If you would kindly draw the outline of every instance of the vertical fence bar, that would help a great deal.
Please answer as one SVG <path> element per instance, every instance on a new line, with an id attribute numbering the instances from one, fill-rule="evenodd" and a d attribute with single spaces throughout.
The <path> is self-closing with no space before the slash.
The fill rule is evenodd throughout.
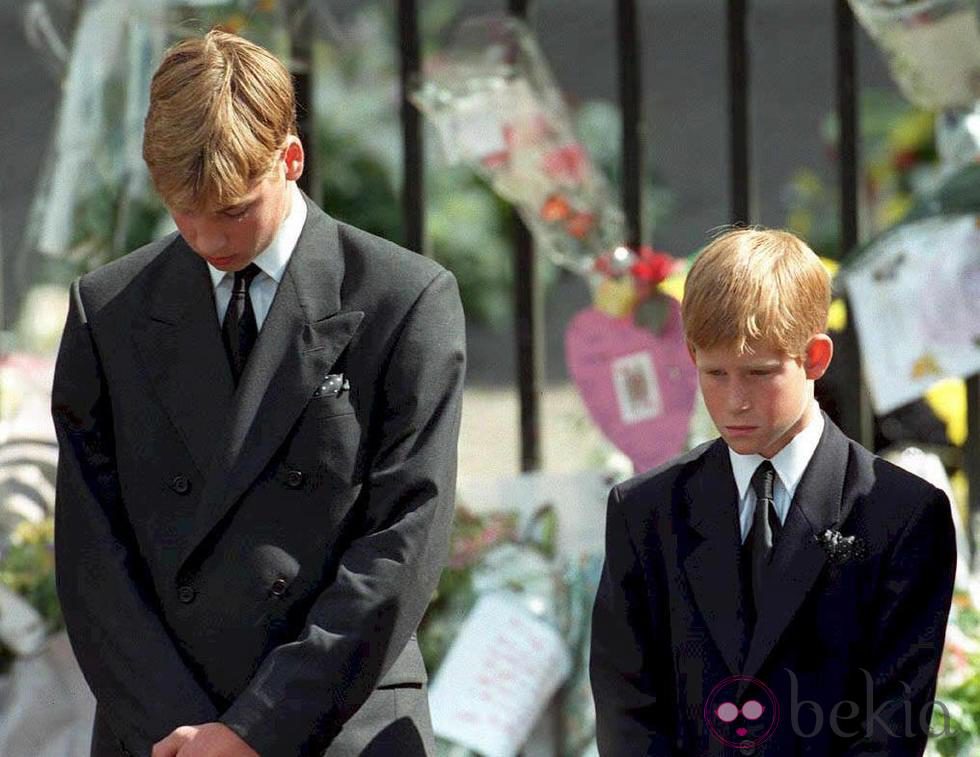
<path id="1" fill-rule="evenodd" d="M 730 181 L 730 219 L 732 223 L 749 223 L 751 216 L 751 196 L 750 171 L 748 53 L 746 28 L 747 0 L 727 0 L 727 52 L 728 56 L 730 152 L 731 168 Z"/>
<path id="2" fill-rule="evenodd" d="M 407 248 L 424 254 L 424 172 L 421 115 L 408 99 L 411 85 L 420 68 L 420 46 L 417 9 L 415 0 L 398 0 L 398 16 L 400 51 L 401 118 L 403 142 L 403 183 L 402 192 L 404 235 L 404 243 Z"/>
<path id="3" fill-rule="evenodd" d="M 858 244 L 858 176 L 859 172 L 858 129 L 856 78 L 857 70 L 855 25 L 853 15 L 846 0 L 835 0 L 836 50 L 837 54 L 836 75 L 836 91 L 839 128 L 840 180 L 840 205 L 841 251 L 844 255 Z"/>
<path id="4" fill-rule="evenodd" d="M 532 237 L 517 213 L 513 211 L 513 257 L 515 308 L 515 337 L 520 423 L 520 464 L 522 472 L 538 470 L 542 466 L 540 409 L 544 370 L 543 304 L 538 283 L 538 273 Z M 508 0 L 508 12 L 513 16 L 526 20 L 529 8 L 529 0 Z"/>
<path id="5" fill-rule="evenodd" d="M 855 21 L 847 0 L 833 0 L 835 7 L 836 88 L 839 127 L 840 185 L 840 242 L 842 255 L 853 249 L 859 241 L 858 220 L 859 143 L 856 77 L 857 67 Z M 867 390 L 862 381 L 859 346 L 852 311 L 848 306 L 849 315 L 845 329 L 839 338 L 839 356 L 842 378 L 839 402 L 839 423 L 846 434 L 871 450 L 874 446 L 874 419 Z"/>
<path id="6" fill-rule="evenodd" d="M 640 35 L 635 0 L 617 0 L 618 62 L 619 85 L 622 125 L 622 199 L 626 222 L 627 245 L 635 249 L 643 242 L 642 210 L 642 191 L 643 157 L 641 132 L 642 128 L 641 60 L 639 42 Z"/>
<path id="7" fill-rule="evenodd" d="M 318 205 L 322 205 L 322 186 L 317 156 L 317 138 L 314 99 L 314 81 L 312 39 L 313 24 L 305 23 L 293 36 L 293 62 L 298 128 L 305 155 L 304 171 L 297 183 L 304 192 Z"/>
<path id="8" fill-rule="evenodd" d="M 967 422 L 968 436 L 965 442 L 963 460 L 968 482 L 968 535 L 971 549 L 970 564 L 971 568 L 976 567 L 978 548 L 978 533 L 980 533 L 980 373 L 966 378 L 967 406 Z"/>

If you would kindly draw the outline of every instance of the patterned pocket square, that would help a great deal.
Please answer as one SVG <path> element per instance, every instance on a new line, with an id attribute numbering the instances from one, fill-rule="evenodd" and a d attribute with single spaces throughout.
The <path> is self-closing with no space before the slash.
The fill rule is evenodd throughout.
<path id="1" fill-rule="evenodd" d="M 314 392 L 314 397 L 325 396 L 339 397 L 343 392 L 350 390 L 350 385 L 343 373 L 337 373 L 335 374 L 329 374 L 325 376 L 321 384 Z"/>

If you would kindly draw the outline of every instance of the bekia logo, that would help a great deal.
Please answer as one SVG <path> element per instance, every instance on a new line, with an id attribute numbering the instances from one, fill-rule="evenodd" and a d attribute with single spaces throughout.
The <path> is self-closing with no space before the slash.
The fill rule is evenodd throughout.
<path id="1" fill-rule="evenodd" d="M 784 668 L 788 681 L 787 724 L 796 738 L 809 739 L 827 729 L 836 737 L 842 739 L 887 737 L 891 739 L 947 736 L 952 734 L 949 711 L 942 701 L 923 702 L 917 709 L 913 707 L 911 687 L 900 681 L 903 695 L 876 702 L 874 679 L 871 673 L 863 668 L 857 669 L 864 680 L 864 701 L 843 700 L 836 702 L 827 713 L 820 702 L 802 697 L 799 681 L 792 669 Z M 704 706 L 703 716 L 712 736 L 726 746 L 744 750 L 760 746 L 772 737 L 780 721 L 780 707 L 772 690 L 760 680 L 747 676 L 734 676 L 724 679 L 713 688 Z M 937 722 L 931 722 L 934 707 Z"/>
<path id="2" fill-rule="evenodd" d="M 732 676 L 721 681 L 714 687 L 704 706 L 704 719 L 712 735 L 726 746 L 744 749 L 761 745 L 771 737 L 780 720 L 779 706 L 773 693 L 763 682 L 748 676 Z"/>

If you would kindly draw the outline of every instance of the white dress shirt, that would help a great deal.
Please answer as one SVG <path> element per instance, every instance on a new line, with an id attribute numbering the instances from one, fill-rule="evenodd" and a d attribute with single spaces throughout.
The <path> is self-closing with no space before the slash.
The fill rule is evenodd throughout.
<path id="1" fill-rule="evenodd" d="M 302 194 L 294 182 L 290 181 L 291 205 L 290 210 L 269 246 L 252 261 L 262 270 L 251 282 L 249 292 L 258 330 L 262 328 L 287 264 L 295 247 L 306 220 L 307 208 Z M 231 298 L 235 272 L 225 272 L 207 263 L 212 280 L 219 327 L 222 323 Z"/>
<path id="2" fill-rule="evenodd" d="M 814 398 L 814 416 L 805 428 L 798 432 L 795 437 L 770 460 L 776 472 L 774 487 L 774 506 L 780 522 L 784 524 L 792 500 L 801 478 L 819 443 L 824 427 L 824 419 L 818 403 Z M 757 468 L 766 458 L 758 454 L 740 454 L 729 448 L 730 459 L 739 495 L 739 514 L 741 537 L 743 543 L 752 525 L 757 497 L 749 484 Z"/>

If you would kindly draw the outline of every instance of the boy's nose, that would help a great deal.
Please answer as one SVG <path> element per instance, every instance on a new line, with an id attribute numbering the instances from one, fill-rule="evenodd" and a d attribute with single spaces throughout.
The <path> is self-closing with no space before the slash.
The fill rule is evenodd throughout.
<path id="1" fill-rule="evenodd" d="M 751 404 L 748 395 L 745 393 L 734 391 L 730 397 L 729 408 L 731 412 L 741 412 L 750 409 Z"/>
<path id="2" fill-rule="evenodd" d="M 197 228 L 195 242 L 199 252 L 205 255 L 213 255 L 221 251 L 225 245 L 226 241 L 225 235 L 219 231 L 215 230 Z"/>

